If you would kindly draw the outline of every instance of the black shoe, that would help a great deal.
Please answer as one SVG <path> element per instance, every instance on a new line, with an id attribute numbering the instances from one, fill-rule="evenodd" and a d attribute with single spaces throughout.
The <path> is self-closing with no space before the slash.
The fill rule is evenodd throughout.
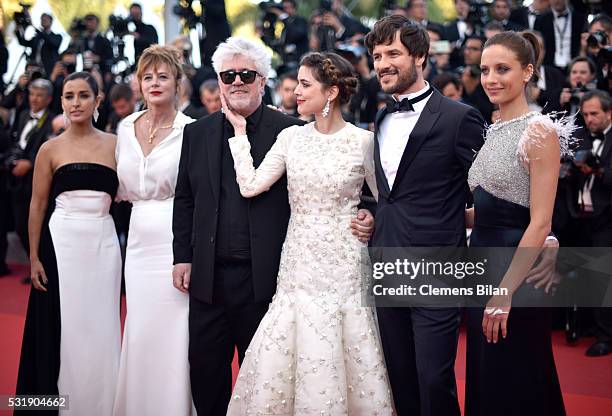
<path id="1" fill-rule="evenodd" d="M 604 356 L 612 352 L 612 344 L 608 342 L 602 341 L 597 341 L 591 345 L 587 350 L 585 354 L 590 357 L 595 357 Z"/>
<path id="2" fill-rule="evenodd" d="M 26 285 L 31 283 L 31 278 L 30 276 L 26 276 L 22 278 L 21 281 L 22 284 Z"/>

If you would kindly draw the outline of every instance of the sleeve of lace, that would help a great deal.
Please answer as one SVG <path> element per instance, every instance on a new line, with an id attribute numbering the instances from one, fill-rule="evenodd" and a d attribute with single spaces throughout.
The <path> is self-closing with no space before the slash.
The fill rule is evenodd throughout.
<path id="1" fill-rule="evenodd" d="M 377 202 L 378 200 L 378 194 L 376 178 L 375 174 L 374 155 L 374 142 L 375 138 L 373 132 L 368 132 L 364 139 L 364 157 L 365 179 L 368 186 L 372 192 L 372 193 Z"/>
<path id="2" fill-rule="evenodd" d="M 577 128 L 574 123 L 576 117 L 572 116 L 566 116 L 561 113 L 550 113 L 540 115 L 533 118 L 518 143 L 516 154 L 518 160 L 526 164 L 530 163 L 529 162 L 528 150 L 533 146 L 537 147 L 542 146 L 543 141 L 550 135 L 551 131 L 555 132 L 559 140 L 560 152 L 560 157 L 572 156 L 573 152 L 572 147 L 576 141 L 573 134 Z"/>
<path id="3" fill-rule="evenodd" d="M 290 133 L 287 132 L 292 128 L 288 128 L 279 133 L 276 141 L 266 155 L 260 166 L 256 169 L 254 168 L 250 144 L 246 135 L 235 136 L 229 139 L 229 145 L 234 161 L 234 165 L 236 173 L 236 177 L 242 196 L 249 198 L 255 196 L 268 190 L 278 179 L 282 177 L 286 170 L 286 160 L 289 142 Z"/>

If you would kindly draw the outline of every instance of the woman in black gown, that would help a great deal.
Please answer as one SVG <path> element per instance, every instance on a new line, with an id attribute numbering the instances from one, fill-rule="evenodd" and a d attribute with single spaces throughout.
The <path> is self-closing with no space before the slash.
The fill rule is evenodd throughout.
<path id="1" fill-rule="evenodd" d="M 489 282 L 508 291 L 507 295 L 496 295 L 485 301 L 487 307 L 469 309 L 467 313 L 468 323 L 466 377 L 466 416 L 511 415 L 564 415 L 565 411 L 552 351 L 550 309 L 545 307 L 546 298 L 543 292 L 524 282 L 550 230 L 558 176 L 560 155 L 568 152 L 568 143 L 573 127 L 570 119 L 554 120 L 549 116 L 529 111 L 525 88 L 532 78 L 539 51 L 537 40 L 531 33 L 504 32 L 493 37 L 485 44 L 481 62 L 481 82 L 491 102 L 499 106 L 501 119 L 487 129 L 485 144 L 479 152 L 469 173 L 469 182 L 474 194 L 474 208 L 468 211 L 468 225 L 474 225 L 470 240 L 470 247 L 510 247 L 510 251 L 490 250 L 487 267 Z M 518 301 L 528 299 L 532 307 L 518 307 Z"/>
<path id="2" fill-rule="evenodd" d="M 111 415 L 120 354 L 120 321 L 119 312 L 121 261 L 118 241 L 109 208 L 118 187 L 114 156 L 116 137 L 94 129 L 92 122 L 101 100 L 96 82 L 90 74 L 81 72 L 68 76 L 63 84 L 62 101 L 65 116 L 70 119 L 70 126 L 63 134 L 43 144 L 35 162 L 29 224 L 31 274 L 33 287 L 30 294 L 23 339 L 17 386 L 17 395 L 69 395 L 70 415 Z M 37 414 L 58 414 L 55 410 Z"/>

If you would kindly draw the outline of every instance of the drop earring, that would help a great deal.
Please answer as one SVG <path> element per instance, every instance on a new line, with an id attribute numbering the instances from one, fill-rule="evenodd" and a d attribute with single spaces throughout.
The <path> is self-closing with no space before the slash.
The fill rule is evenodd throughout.
<path id="1" fill-rule="evenodd" d="M 327 117 L 329 115 L 330 107 L 330 101 L 332 101 L 328 98 L 327 102 L 323 109 L 321 114 L 322 114 L 323 117 Z"/>
<path id="2" fill-rule="evenodd" d="M 99 112 L 97 106 L 94 110 L 93 115 L 94 122 L 98 122 L 97 121 L 99 117 Z"/>

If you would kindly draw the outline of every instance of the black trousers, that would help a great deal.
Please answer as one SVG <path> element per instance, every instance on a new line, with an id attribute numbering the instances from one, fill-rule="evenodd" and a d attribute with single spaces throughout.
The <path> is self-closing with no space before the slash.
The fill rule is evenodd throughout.
<path id="1" fill-rule="evenodd" d="M 460 324 L 460 308 L 417 308 L 385 307 L 377 309 L 380 334 L 397 414 L 401 416 L 460 416 L 460 410 L 458 401 L 454 369 Z"/>
<path id="2" fill-rule="evenodd" d="M 12 216 L 11 211 L 10 193 L 4 189 L 0 189 L 0 272 L 7 270 L 6 258 L 8 247 L 7 234 L 10 229 Z M 1 175 L 0 180 L 2 180 Z"/>
<path id="3" fill-rule="evenodd" d="M 31 192 L 17 191 L 12 194 L 12 207 L 15 230 L 26 253 L 29 258 L 29 248 L 28 225 L 29 211 L 31 196 Z"/>
<path id="4" fill-rule="evenodd" d="M 191 386 L 194 403 L 199 416 L 225 416 L 231 395 L 232 381 L 232 370 L 231 366 L 235 350 L 237 348 L 240 363 L 261 320 L 267 311 L 270 301 L 254 302 L 252 277 L 250 261 L 227 261 L 217 260 L 215 267 L 215 279 L 213 304 L 205 303 L 191 296 L 189 316 L 189 354 Z"/>
<path id="5" fill-rule="evenodd" d="M 611 212 L 608 211 L 599 218 L 592 220 L 589 227 L 591 242 L 593 247 L 612 247 L 612 221 L 610 221 Z M 597 341 L 603 342 L 612 343 L 612 308 L 603 308 L 593 308 L 594 331 Z"/>

